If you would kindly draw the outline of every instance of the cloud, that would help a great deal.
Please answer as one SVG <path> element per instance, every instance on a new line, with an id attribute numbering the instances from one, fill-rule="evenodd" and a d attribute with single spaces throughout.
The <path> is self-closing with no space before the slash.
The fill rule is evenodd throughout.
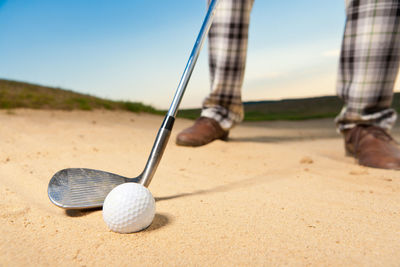
<path id="1" fill-rule="evenodd" d="M 339 57 L 340 53 L 340 49 L 334 49 L 332 50 L 328 50 L 323 52 L 322 55 L 322 56 L 327 57 Z"/>
<path id="2" fill-rule="evenodd" d="M 245 83 L 243 93 L 243 98 L 245 101 L 254 100 L 262 100 L 269 99 L 267 100 L 293 98 L 329 95 L 335 95 L 336 74 L 328 69 L 322 69 L 317 73 L 308 73 L 305 75 L 295 76 L 270 83 L 261 82 L 259 83 Z"/>
<path id="3" fill-rule="evenodd" d="M 293 43 L 278 47 L 272 47 L 249 52 L 249 58 L 244 85 L 243 96 L 245 100 L 266 99 L 275 99 L 299 97 L 306 97 L 320 95 L 331 95 L 335 94 L 335 90 L 337 63 L 340 52 L 340 48 L 334 49 L 335 46 L 333 41 L 315 42 L 307 42 L 301 43 Z"/>
<path id="4" fill-rule="evenodd" d="M 284 74 L 283 72 L 273 71 L 266 71 L 262 70 L 260 71 L 256 71 L 252 70 L 254 71 L 247 71 L 245 77 L 245 79 L 256 81 L 259 80 L 269 80 L 278 78 L 284 76 Z"/>

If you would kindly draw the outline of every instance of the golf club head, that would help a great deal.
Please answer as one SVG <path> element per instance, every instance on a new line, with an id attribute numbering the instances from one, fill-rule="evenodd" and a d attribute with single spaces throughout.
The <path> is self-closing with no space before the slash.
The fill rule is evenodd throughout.
<path id="1" fill-rule="evenodd" d="M 139 182 L 139 178 L 128 178 L 111 173 L 98 170 L 81 168 L 71 168 L 58 171 L 51 179 L 48 186 L 48 196 L 52 203 L 59 207 L 66 209 L 86 209 L 102 207 L 104 200 L 110 191 L 115 187 L 123 183 L 130 182 Z"/>

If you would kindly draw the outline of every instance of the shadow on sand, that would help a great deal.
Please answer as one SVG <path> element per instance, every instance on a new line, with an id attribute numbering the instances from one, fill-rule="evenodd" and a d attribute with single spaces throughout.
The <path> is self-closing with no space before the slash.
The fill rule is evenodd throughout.
<path id="1" fill-rule="evenodd" d="M 320 135 L 298 136 L 253 136 L 245 137 L 247 136 L 241 137 L 230 137 L 227 142 L 246 142 L 267 143 L 281 143 L 285 142 L 306 141 L 322 139 L 337 139 L 342 137 L 337 134 L 320 134 Z"/>
<path id="2" fill-rule="evenodd" d="M 272 181 L 277 178 L 271 177 L 261 176 L 257 176 L 233 182 L 226 184 L 217 186 L 213 188 L 201 190 L 192 191 L 192 192 L 178 194 L 169 196 L 161 197 L 155 197 L 156 202 L 164 201 L 178 198 L 187 197 L 197 195 L 203 195 L 213 193 L 221 192 L 225 192 L 236 189 L 254 185 L 254 184 L 258 184 L 262 181 L 264 182 L 268 181 Z M 99 207 L 99 208 L 86 209 L 80 210 L 65 210 L 65 214 L 70 217 L 82 217 L 96 211 L 99 211 L 103 208 Z M 156 214 L 156 218 L 158 218 L 159 222 L 158 224 L 167 224 L 170 220 L 168 216 L 164 214 Z"/>
<path id="3" fill-rule="evenodd" d="M 154 218 L 153 221 L 149 227 L 143 230 L 147 232 L 156 230 L 165 226 L 171 223 L 172 221 L 172 217 L 164 213 L 156 213 Z M 72 217 L 82 217 L 87 215 L 93 212 L 101 210 L 101 208 L 93 208 L 95 209 L 79 210 L 67 210 L 65 211 L 67 216 Z"/>
<path id="4" fill-rule="evenodd" d="M 83 217 L 93 212 L 98 211 L 102 209 L 100 206 L 99 208 L 83 209 L 82 210 L 76 209 L 65 210 L 66 215 L 70 217 Z"/>
<path id="5" fill-rule="evenodd" d="M 169 200 L 179 198 L 192 196 L 199 195 L 204 195 L 214 193 L 231 191 L 232 190 L 246 187 L 261 183 L 262 182 L 272 181 L 277 179 L 276 176 L 271 177 L 273 176 L 268 177 L 264 176 L 255 176 L 257 177 L 253 177 L 238 181 L 233 182 L 226 184 L 217 186 L 213 188 L 201 190 L 198 190 L 186 193 L 182 193 L 174 195 L 162 197 L 157 197 L 155 198 L 156 202 Z"/>
<path id="6" fill-rule="evenodd" d="M 172 217 L 164 213 L 156 213 L 154 218 L 153 221 L 149 227 L 144 230 L 146 232 L 148 232 L 156 230 L 161 228 L 171 223 L 172 221 Z"/>

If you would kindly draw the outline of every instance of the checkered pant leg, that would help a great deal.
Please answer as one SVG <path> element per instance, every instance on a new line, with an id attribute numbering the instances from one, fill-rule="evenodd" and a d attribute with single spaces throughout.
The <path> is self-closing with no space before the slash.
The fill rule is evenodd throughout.
<path id="1" fill-rule="evenodd" d="M 344 101 L 344 107 L 335 120 L 340 131 L 351 128 L 358 124 L 366 124 L 375 125 L 389 130 L 396 120 L 397 114 L 390 106 L 392 101 L 394 85 L 399 68 L 400 52 L 400 1 L 388 0 L 348 0 L 346 4 L 347 18 L 343 40 L 338 74 L 337 93 Z"/>
<path id="2" fill-rule="evenodd" d="M 203 103 L 202 116 L 208 117 L 217 120 L 224 129 L 229 129 L 233 127 L 235 123 L 242 121 L 244 115 L 241 94 L 241 90 L 244 77 L 246 59 L 249 23 L 253 0 L 221 0 L 217 8 L 213 22 L 208 36 L 209 44 L 209 63 L 211 86 L 211 92 Z"/>

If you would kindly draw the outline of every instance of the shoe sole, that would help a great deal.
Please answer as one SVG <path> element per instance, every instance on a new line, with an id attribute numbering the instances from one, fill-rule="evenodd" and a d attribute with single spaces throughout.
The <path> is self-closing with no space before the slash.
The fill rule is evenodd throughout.
<path id="1" fill-rule="evenodd" d="M 182 140 L 176 139 L 176 144 L 180 146 L 197 147 L 203 146 L 208 144 L 216 140 L 228 141 L 229 137 L 228 139 L 229 132 L 220 138 L 218 138 L 206 143 L 197 143 L 187 142 Z"/>

